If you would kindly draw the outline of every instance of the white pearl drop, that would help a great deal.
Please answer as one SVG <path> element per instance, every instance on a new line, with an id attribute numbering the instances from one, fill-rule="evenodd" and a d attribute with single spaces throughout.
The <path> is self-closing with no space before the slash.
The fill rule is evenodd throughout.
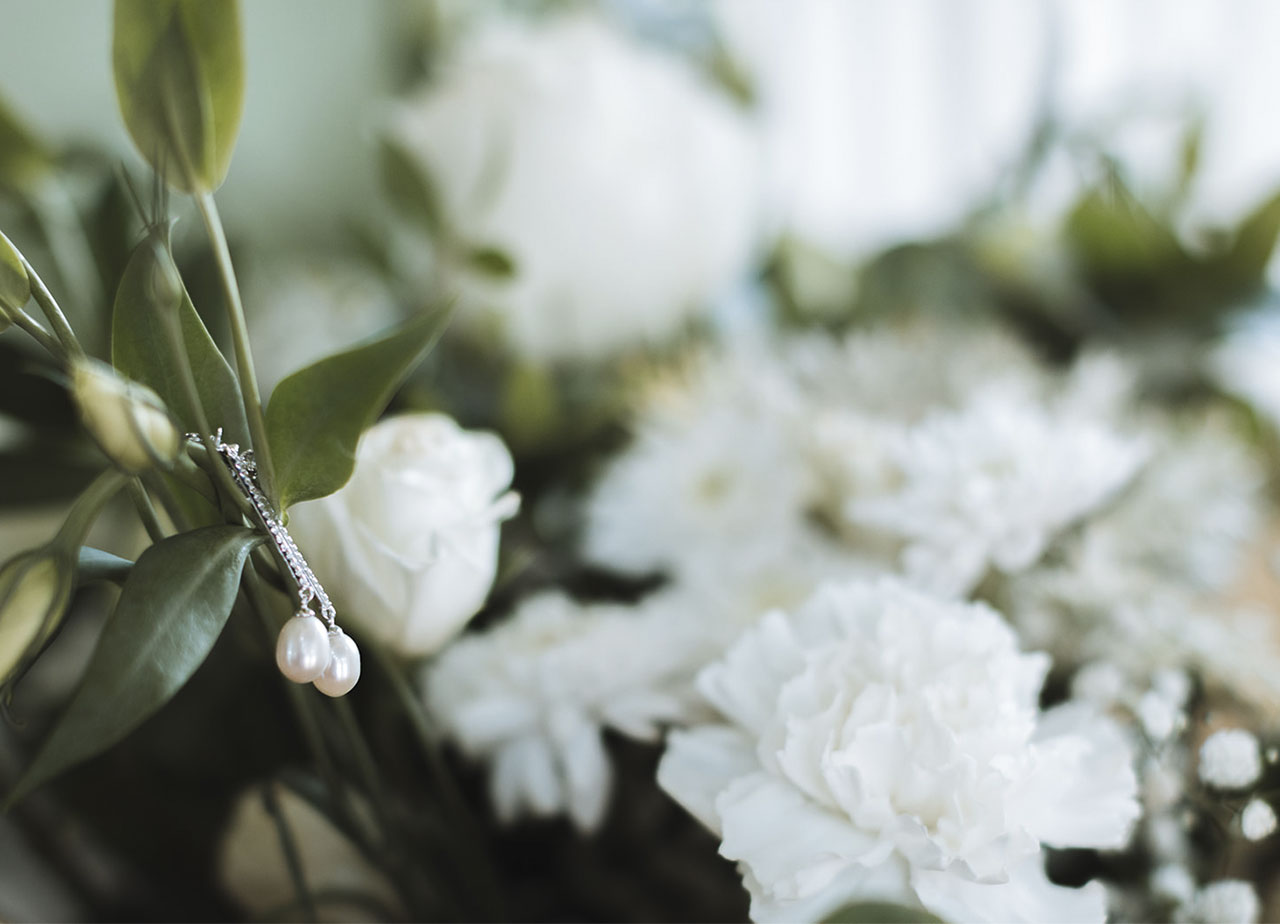
<path id="1" fill-rule="evenodd" d="M 278 637 L 276 652 L 277 665 L 286 678 L 297 683 L 312 682 L 324 672 L 330 659 L 330 646 L 327 628 L 321 620 L 314 616 L 296 616 L 289 619 L 282 628 Z"/>
<path id="2" fill-rule="evenodd" d="M 332 652 L 328 664 L 321 676 L 314 680 L 314 686 L 321 692 L 331 697 L 343 696 L 354 687 L 359 678 L 361 671 L 360 653 L 354 641 L 339 629 L 328 637 Z"/>

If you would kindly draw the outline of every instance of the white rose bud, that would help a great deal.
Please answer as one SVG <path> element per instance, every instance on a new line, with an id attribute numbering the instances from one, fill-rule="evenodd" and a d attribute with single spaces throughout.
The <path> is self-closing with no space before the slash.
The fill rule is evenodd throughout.
<path id="1" fill-rule="evenodd" d="M 70 598 L 72 571 L 68 563 L 48 548 L 20 555 L 0 567 L 0 688 L 8 685 L 16 671 L 36 653 L 62 615 Z"/>
<path id="2" fill-rule="evenodd" d="M 181 437 L 161 399 L 151 390 L 118 374 L 108 365 L 92 359 L 82 359 L 75 362 L 72 369 L 73 393 L 84 425 L 106 455 L 122 470 L 136 474 L 157 465 L 168 468 L 175 460 L 181 445 Z"/>
<path id="3" fill-rule="evenodd" d="M 340 610 L 340 619 L 353 621 L 401 654 L 418 657 L 438 650 L 482 607 L 496 574 L 500 524 L 518 509 L 518 497 L 508 490 L 513 476 L 513 460 L 503 443 L 493 434 L 463 431 L 453 420 L 441 414 L 425 413 L 388 418 L 370 429 L 360 440 L 353 478 L 334 495 L 293 508 L 289 527 Z"/>

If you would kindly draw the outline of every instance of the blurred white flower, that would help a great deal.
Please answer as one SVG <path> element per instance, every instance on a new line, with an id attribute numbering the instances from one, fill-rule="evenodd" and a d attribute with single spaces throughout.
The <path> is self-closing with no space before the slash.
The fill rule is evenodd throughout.
<path id="1" fill-rule="evenodd" d="M 1252 841 L 1262 840 L 1275 831 L 1277 824 L 1277 820 L 1275 812 L 1271 805 L 1261 799 L 1253 798 L 1244 808 L 1241 815 L 1241 829 L 1245 838 Z"/>
<path id="2" fill-rule="evenodd" d="M 885 496 L 851 499 L 847 513 L 856 524 L 875 527 L 908 540 L 902 564 L 912 580 L 945 594 L 966 595 L 992 567 L 1010 575 L 1034 565 L 1055 535 L 1107 501 L 1132 477 L 1144 460 L 1146 450 L 1142 439 L 1123 435 L 1101 422 L 1053 414 L 1016 392 L 993 385 L 958 412 L 933 414 L 901 437 L 895 447 L 895 461 L 901 473 L 901 487 Z"/>
<path id="3" fill-rule="evenodd" d="M 453 420 L 441 414 L 421 413 L 387 418 L 366 432 L 358 445 L 355 472 L 344 488 L 326 498 L 298 505 L 291 512 L 290 529 L 343 614 L 400 653 L 413 656 L 431 653 L 448 641 L 482 607 L 496 574 L 500 524 L 518 509 L 518 496 L 507 490 L 513 477 L 513 460 L 503 443 L 491 433 L 463 431 Z"/>
<path id="4" fill-rule="evenodd" d="M 515 275 L 502 281 L 467 272 L 462 281 L 472 309 L 490 311 L 517 352 L 537 360 L 599 357 L 625 347 L 668 339 L 685 321 L 744 276 L 760 238 L 756 147 L 745 119 L 726 98 L 673 54 L 641 44 L 583 14 L 530 24 L 495 22 L 466 41 L 435 83 L 397 110 L 390 132 L 421 161 L 438 197 L 448 231 L 469 245 L 495 248 L 513 259 Z"/>
<path id="5" fill-rule="evenodd" d="M 1261 906 L 1256 892 L 1252 884 L 1243 880 L 1225 879 L 1208 884 L 1199 890 L 1192 900 L 1178 910 L 1174 920 L 1188 924 L 1255 924 L 1260 918 Z"/>
<path id="6" fill-rule="evenodd" d="M 1150 887 L 1153 894 L 1160 898 L 1180 904 L 1188 902 L 1192 899 L 1196 891 L 1195 881 L 1185 866 L 1175 863 L 1166 863 L 1154 870 L 1150 877 Z"/>
<path id="7" fill-rule="evenodd" d="M 704 572 L 725 567 L 750 571 L 799 529 L 810 487 L 799 448 L 798 398 L 774 356 L 762 350 L 746 349 L 702 358 L 680 381 L 655 385 L 637 421 L 632 445 L 609 466 L 588 503 L 585 546 L 588 557 L 617 569 L 640 572 L 665 569 L 678 573 Z M 757 556 L 743 555 L 743 545 L 766 544 L 770 551 Z"/>
<path id="8" fill-rule="evenodd" d="M 1224 390 L 1249 404 L 1274 427 L 1280 427 L 1280 311 L 1273 307 L 1253 313 L 1241 321 L 1223 339 L 1208 358 L 1209 372 Z"/>
<path id="9" fill-rule="evenodd" d="M 282 827 L 296 853 L 308 887 L 315 897 L 320 921 L 376 921 L 400 913 L 397 895 L 389 882 L 320 810 L 288 788 L 272 785 L 267 793 L 262 786 L 253 786 L 238 795 L 218 850 L 217 875 L 222 888 L 254 917 L 281 920 L 304 920 L 282 840 Z M 366 810 L 363 802 L 356 802 L 357 809 Z"/>
<path id="10" fill-rule="evenodd" d="M 249 275 L 245 291 L 246 314 L 254 347 L 255 364 L 263 392 L 267 394 L 286 376 L 318 360 L 351 347 L 402 320 L 396 304 L 383 281 L 350 263 L 318 261 L 266 266 Z"/>
<path id="11" fill-rule="evenodd" d="M 1237 728 L 1215 731 L 1201 745 L 1198 772 L 1200 779 L 1207 785 L 1222 789 L 1237 789 L 1247 787 L 1256 781 L 1261 772 L 1261 758 L 1258 740 L 1249 730 Z"/>
<path id="12" fill-rule="evenodd" d="M 1040 715 L 1036 699 L 1049 663 L 1043 654 L 1022 654 L 1002 617 L 983 605 L 945 602 L 893 581 L 826 585 L 793 615 L 772 612 L 699 676 L 698 687 L 725 719 L 671 735 L 658 782 L 722 839 L 721 854 L 740 863 L 756 920 L 813 920 L 852 899 L 884 899 L 919 904 L 949 920 L 1103 920 L 1106 899 L 1099 884 L 1076 890 L 1051 885 L 1042 868 L 1041 845 L 1121 848 L 1139 812 L 1130 750 L 1118 728 L 1087 706 L 1071 705 Z"/>
<path id="13" fill-rule="evenodd" d="M 680 695 L 661 689 L 665 675 L 684 670 L 685 640 L 654 625 L 649 611 L 617 605 L 580 605 L 561 593 L 547 592 L 526 600 L 510 618 L 489 631 L 460 638 L 423 671 L 426 702 L 450 736 L 469 757 L 491 761 L 490 791 L 499 818 L 509 821 L 521 814 L 550 815 L 565 812 L 583 831 L 597 828 L 606 813 L 612 774 L 602 737 L 605 725 L 637 739 L 655 739 L 662 724 L 688 712 Z"/>

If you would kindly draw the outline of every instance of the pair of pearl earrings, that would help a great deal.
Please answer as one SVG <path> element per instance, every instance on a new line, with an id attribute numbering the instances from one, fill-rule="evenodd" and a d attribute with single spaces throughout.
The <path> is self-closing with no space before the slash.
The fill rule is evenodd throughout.
<path id="1" fill-rule="evenodd" d="M 327 594 L 257 483 L 256 469 L 251 450 L 242 453 L 238 445 L 223 443 L 220 428 L 215 435 L 212 449 L 229 469 L 234 481 L 248 499 L 260 527 L 267 533 L 276 556 L 292 579 L 298 595 L 298 612 L 284 624 L 278 636 L 276 650 L 277 665 L 286 678 L 297 683 L 311 683 L 321 692 L 332 697 L 343 696 L 354 687 L 360 676 L 360 654 L 355 642 L 336 625 L 336 611 Z M 187 434 L 188 438 L 204 444 L 199 434 Z M 312 610 L 312 603 L 319 603 L 320 616 Z"/>

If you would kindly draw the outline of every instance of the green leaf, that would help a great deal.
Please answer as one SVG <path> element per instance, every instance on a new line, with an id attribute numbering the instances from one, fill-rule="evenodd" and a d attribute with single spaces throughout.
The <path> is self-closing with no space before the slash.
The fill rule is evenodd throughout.
<path id="1" fill-rule="evenodd" d="M 54 158 L 52 152 L 28 130 L 6 104 L 0 98 L 0 189 L 15 192 L 28 191 L 37 185 L 51 173 L 54 167 Z"/>
<path id="2" fill-rule="evenodd" d="M 325 496 L 339 489 L 352 475 L 358 438 L 384 410 L 398 386 L 435 343 L 447 325 L 452 312 L 442 309 L 419 316 L 389 335 L 322 360 L 287 377 L 275 388 L 266 413 L 266 424 L 282 506 Z"/>
<path id="3" fill-rule="evenodd" d="M 156 171 L 174 186 L 187 192 L 211 192 L 223 182 L 230 162 L 244 105 L 244 65 L 240 34 L 238 0 L 116 0 L 112 50 L 116 92 L 123 119 L 138 149 Z"/>
<path id="4" fill-rule="evenodd" d="M 0 233 L 0 330 L 6 324 L 5 311 L 19 311 L 27 302 L 31 295 L 30 281 L 18 251 L 1 231 Z"/>
<path id="5" fill-rule="evenodd" d="M 134 563 L 126 559 L 93 547 L 83 546 L 79 549 L 77 571 L 77 583 L 83 584 L 101 581 L 107 581 L 123 585 L 130 573 Z"/>
<path id="6" fill-rule="evenodd" d="M 383 181 L 393 205 L 408 219 L 418 224 L 433 238 L 439 238 L 444 232 L 444 221 L 439 196 L 424 166 L 405 149 L 400 142 L 390 138 L 383 138 L 380 145 L 379 156 Z"/>
<path id="7" fill-rule="evenodd" d="M 942 919 L 924 910 L 881 901 L 866 901 L 846 904 L 823 919 L 823 924 L 943 924 Z"/>
<path id="8" fill-rule="evenodd" d="M 1224 267 L 1243 290 L 1260 283 L 1280 235 L 1280 192 L 1277 192 L 1262 203 L 1244 219 L 1237 229 L 1233 243 L 1223 257 Z"/>
<path id="9" fill-rule="evenodd" d="M 170 700 L 204 661 L 221 632 L 235 600 L 245 559 L 260 537 L 242 526 L 216 526 L 177 535 L 151 546 L 135 563 L 113 613 L 104 627 L 91 660 L 69 706 L 7 799 L 9 806 L 52 777 L 114 745 Z"/>
<path id="10" fill-rule="evenodd" d="M 155 391 L 187 431 L 198 431 L 198 415 L 183 384 L 180 362 L 172 350 L 165 326 L 176 312 L 200 400 L 212 428 L 222 426 L 227 442 L 250 443 L 238 381 L 208 332 L 181 283 L 166 246 L 156 233 L 137 246 L 124 272 L 115 299 L 112 336 L 112 358 L 114 366 L 125 375 Z"/>
<path id="11" fill-rule="evenodd" d="M 496 279 L 503 280 L 513 278 L 518 270 L 512 257 L 504 251 L 490 247 L 479 247 L 469 251 L 466 257 L 466 261 L 471 268 L 484 275 Z"/>

